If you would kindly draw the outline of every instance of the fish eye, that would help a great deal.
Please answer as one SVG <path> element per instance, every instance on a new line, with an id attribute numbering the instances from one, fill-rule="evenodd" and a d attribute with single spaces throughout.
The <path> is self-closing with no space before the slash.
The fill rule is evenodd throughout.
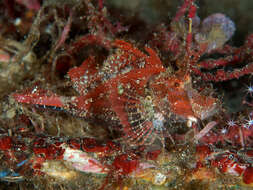
<path id="1" fill-rule="evenodd" d="M 178 82 L 175 82 L 174 85 L 174 87 L 178 88 L 180 85 Z"/>

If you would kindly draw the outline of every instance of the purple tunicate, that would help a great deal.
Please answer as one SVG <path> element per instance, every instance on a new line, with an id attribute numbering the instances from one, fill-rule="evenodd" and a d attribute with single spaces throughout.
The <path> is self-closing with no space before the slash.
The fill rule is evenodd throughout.
<path id="1" fill-rule="evenodd" d="M 208 47 L 207 52 L 209 52 L 212 50 L 222 47 L 233 35 L 235 31 L 235 25 L 233 21 L 228 17 L 223 14 L 219 13 L 217 13 L 209 16 L 203 20 L 200 30 L 200 33 L 195 34 L 195 40 L 199 43 L 207 43 Z"/>
<path id="2" fill-rule="evenodd" d="M 223 14 L 219 13 L 218 13 L 208 16 L 202 23 L 202 32 L 210 32 L 212 28 L 216 26 L 221 28 L 226 36 L 226 40 L 229 40 L 231 38 L 235 31 L 235 25 L 233 21 L 228 17 Z"/>

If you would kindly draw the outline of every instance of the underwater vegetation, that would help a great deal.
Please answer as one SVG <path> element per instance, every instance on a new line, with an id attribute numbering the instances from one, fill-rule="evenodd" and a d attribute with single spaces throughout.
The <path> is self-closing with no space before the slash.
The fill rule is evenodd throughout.
<path id="1" fill-rule="evenodd" d="M 120 190 L 145 189 L 253 189 L 253 83 L 252 79 L 253 67 L 253 34 L 249 34 L 240 46 L 235 46 L 232 39 L 236 31 L 236 25 L 232 19 L 223 13 L 213 13 L 204 18 L 197 15 L 201 9 L 200 2 L 192 0 L 182 0 L 173 17 L 165 22 L 155 24 L 136 15 L 132 16 L 126 9 L 117 7 L 112 2 L 100 0 L 10 0 L 5 0 L 1 3 L 0 16 L 0 96 L 1 100 L 0 135 L 0 179 L 2 188 L 21 189 L 113 189 Z M 236 99 L 230 95 L 236 92 Z"/>

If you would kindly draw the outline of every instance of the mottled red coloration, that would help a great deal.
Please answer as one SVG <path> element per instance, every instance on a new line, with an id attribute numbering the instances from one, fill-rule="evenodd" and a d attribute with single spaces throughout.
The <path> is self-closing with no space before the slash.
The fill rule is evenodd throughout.
<path id="1" fill-rule="evenodd" d="M 101 152 L 106 154 L 107 153 L 111 153 L 109 152 L 115 151 L 119 149 L 116 144 L 110 141 L 105 144 L 98 143 L 96 139 L 88 138 L 84 138 L 82 142 L 82 146 L 81 146 L 84 151 L 87 152 Z"/>
<path id="2" fill-rule="evenodd" d="M 107 182 L 115 178 L 120 184 L 123 177 L 129 177 L 140 170 L 141 168 L 142 159 L 135 153 L 139 151 L 143 151 L 142 149 L 134 150 L 128 150 L 128 153 L 124 153 L 121 146 L 110 141 L 106 143 L 100 142 L 93 138 L 67 139 L 63 140 L 58 138 L 47 136 L 37 136 L 34 134 L 24 135 L 25 138 L 18 141 L 15 140 L 18 134 L 13 133 L 12 137 L 4 136 L 1 141 L 6 141 L 8 146 L 1 147 L 1 150 L 11 163 L 18 163 L 17 164 L 27 159 L 27 164 L 25 168 L 26 172 L 22 173 L 24 176 L 29 170 L 33 175 L 42 176 L 46 174 L 41 171 L 45 162 L 52 160 L 67 161 L 62 157 L 67 147 L 74 148 L 77 152 L 81 159 L 88 159 L 89 164 L 85 162 L 83 166 L 79 164 L 77 168 L 84 172 L 87 170 L 92 172 L 92 168 L 86 168 L 90 165 L 90 167 L 98 166 L 104 170 L 98 172 L 103 172 L 108 175 L 107 178 Z M 220 172 L 234 176 L 241 177 L 245 184 L 252 184 L 252 168 L 245 157 L 241 157 L 235 153 L 229 152 L 214 151 L 211 146 L 203 145 L 196 146 L 196 163 L 195 167 L 192 171 L 194 175 L 198 175 L 199 172 L 206 169 L 212 173 L 209 167 L 217 168 Z M 146 156 L 146 160 L 151 160 L 156 161 L 162 150 L 155 150 L 147 153 Z M 103 164 L 95 160 L 95 158 L 88 157 L 88 153 L 92 153 L 90 156 L 94 155 L 101 160 L 104 160 Z M 23 150 L 16 148 L 12 148 L 15 147 L 26 147 L 25 153 L 26 157 L 22 156 L 16 156 L 21 154 L 19 153 L 24 153 Z M 247 154 L 249 161 L 253 157 Z M 202 176 L 205 180 L 209 176 Z"/>
<path id="3" fill-rule="evenodd" d="M 109 127 L 110 135 L 105 142 L 90 138 L 73 138 L 64 137 L 60 138 L 32 133 L 28 133 L 24 126 L 35 126 L 31 118 L 20 118 L 20 128 L 16 130 L 10 130 L 0 138 L 0 149 L 7 166 L 25 176 L 27 173 L 19 170 L 25 160 L 25 170 L 35 175 L 42 175 L 50 173 L 44 167 L 56 161 L 72 166 L 75 171 L 98 174 L 107 174 L 106 181 L 101 189 L 108 185 L 108 181 L 117 183 L 118 187 L 123 189 L 121 183 L 124 178 L 134 177 L 154 178 L 159 181 L 164 179 L 176 177 L 191 173 L 193 177 L 210 180 L 216 177 L 216 173 L 235 176 L 246 184 L 252 185 L 253 180 L 251 144 L 253 132 L 252 127 L 252 113 L 246 125 L 242 123 L 243 113 L 239 123 L 227 127 L 222 115 L 214 115 L 218 108 L 217 104 L 223 104 L 222 98 L 214 98 L 212 89 L 209 89 L 203 81 L 211 81 L 218 82 L 237 78 L 253 72 L 252 56 L 253 42 L 253 35 L 250 35 L 242 47 L 237 48 L 224 44 L 231 38 L 235 29 L 233 21 L 221 13 L 210 15 L 201 23 L 196 14 L 197 8 L 194 0 L 185 0 L 172 21 L 169 33 L 163 25 L 158 33 L 154 34 L 154 40 L 149 43 L 148 39 L 140 40 L 148 45 L 115 39 L 115 34 L 126 29 L 119 24 L 112 24 L 108 18 L 106 9 L 103 4 L 103 0 L 99 0 L 97 7 L 92 4 L 90 0 L 83 0 L 84 5 L 87 15 L 81 15 L 78 8 L 65 6 L 63 11 L 56 5 L 54 17 L 48 15 L 53 30 L 58 27 L 58 33 L 49 40 L 56 41 L 48 53 L 56 56 L 51 74 L 67 75 L 77 96 L 63 96 L 74 93 L 63 91 L 64 95 L 55 94 L 48 90 L 44 90 L 37 86 L 22 93 L 11 95 L 17 102 L 46 107 L 52 107 L 88 121 L 91 128 L 98 125 L 105 128 Z M 42 19 L 37 18 L 42 24 L 38 24 L 39 36 L 27 49 L 32 52 L 39 46 L 44 32 L 39 30 L 47 26 L 47 22 Z M 87 52 L 100 53 L 91 57 L 85 53 L 86 59 L 79 65 L 80 51 L 88 46 L 100 46 Z M 146 150 L 147 146 L 153 143 L 156 138 L 160 139 L 164 148 L 165 154 L 161 154 L 161 150 L 153 150 L 159 143 Z M 80 33 L 72 31 L 72 27 L 77 27 L 86 16 L 87 26 L 80 28 Z M 58 10 L 61 16 L 69 15 L 65 26 L 60 25 L 61 19 L 56 19 Z M 174 152 L 164 159 L 169 164 L 162 162 L 163 156 L 169 154 L 170 150 L 169 139 L 175 147 Z M 45 17 L 50 11 L 51 1 L 47 1 L 48 5 L 39 16 Z M 183 155 L 190 160 L 190 166 L 182 160 L 173 160 Z M 34 1 L 17 0 L 27 7 L 32 6 Z M 8 57 L 4 53 L 0 59 L 7 63 Z M 218 59 L 212 59 L 212 54 L 221 54 Z M 62 78 L 58 78 L 52 83 L 58 85 Z M 159 56 L 166 54 L 162 59 L 168 61 L 163 64 Z M 187 148 L 187 154 L 181 154 L 182 148 Z M 247 152 L 239 148 L 250 148 Z M 136 46 L 144 46 L 141 51 Z M 178 141 L 180 150 L 176 150 Z M 160 170 L 156 177 L 155 170 Z M 48 26 L 47 35 L 51 29 Z M 54 18 L 56 24 L 51 23 Z M 103 58 L 103 62 L 96 62 Z M 71 68 L 75 64 L 80 66 Z M 85 36 L 78 37 L 81 33 Z M 47 57 L 43 62 L 48 62 Z M 58 36 L 58 40 L 52 39 Z M 151 168 L 151 174 L 147 172 Z M 232 146 L 233 151 L 229 150 Z"/>
<path id="4" fill-rule="evenodd" d="M 74 139 L 70 139 L 68 142 L 68 143 L 70 147 L 71 148 L 76 149 L 80 149 L 81 148 L 81 144 L 80 144 L 79 140 Z"/>
<path id="5" fill-rule="evenodd" d="M 103 120 L 107 120 L 110 128 L 110 121 L 115 120 L 115 114 L 120 126 L 118 131 L 123 131 L 125 141 L 131 145 L 140 145 L 153 142 L 156 137 L 161 138 L 161 134 L 167 129 L 164 125 L 167 121 L 170 115 L 175 115 L 184 120 L 190 119 L 195 122 L 199 119 L 203 120 L 213 115 L 216 110 L 217 99 L 210 96 L 204 96 L 195 89 L 193 90 L 190 72 L 196 69 L 196 65 L 200 55 L 205 53 L 205 44 L 200 47 L 198 52 L 194 50 L 192 38 L 192 20 L 196 14 L 196 7 L 193 0 L 186 0 L 175 16 L 174 22 L 182 19 L 183 15 L 188 11 L 189 25 L 185 48 L 175 48 L 180 42 L 176 35 L 177 43 L 172 43 L 175 51 L 182 51 L 178 55 L 187 50 L 184 56 L 176 62 L 180 70 L 171 73 L 165 68 L 160 59 L 154 50 L 148 47 L 144 48 L 146 53 L 140 51 L 133 45 L 121 40 L 116 40 L 112 41 L 105 37 L 104 29 L 106 28 L 114 34 L 112 25 L 107 25 L 107 19 L 99 20 L 99 18 L 104 18 L 103 13 L 96 10 L 92 4 L 86 2 L 89 12 L 94 16 L 89 20 L 88 28 L 91 30 L 100 30 L 97 34 L 89 34 L 74 42 L 68 50 L 69 54 L 72 55 L 79 49 L 84 46 L 90 45 L 99 45 L 108 49 L 116 48 L 115 52 L 108 56 L 100 69 L 93 56 L 89 57 L 78 67 L 73 68 L 69 70 L 68 75 L 75 89 L 79 94 L 79 96 L 73 97 L 66 97 L 60 96 L 48 91 L 39 89 L 29 90 L 22 94 L 14 94 L 15 101 L 22 103 L 60 108 L 75 115 L 89 120 L 99 118 Z"/>
<path id="6" fill-rule="evenodd" d="M 59 142 L 55 142 L 54 144 L 49 144 L 45 142 L 45 139 L 38 139 L 40 140 L 36 140 L 33 145 L 33 151 L 36 155 L 40 155 L 44 157 L 45 157 L 45 159 L 49 160 L 62 159 L 65 150 L 59 146 L 63 143 Z"/>
<path id="7" fill-rule="evenodd" d="M 246 153 L 247 156 L 252 157 L 253 157 L 253 150 L 248 150 Z"/>
<path id="8" fill-rule="evenodd" d="M 196 148 L 196 152 L 199 160 L 202 161 L 208 156 L 212 153 L 212 151 L 210 147 L 206 145 L 198 145 Z"/>
<path id="9" fill-rule="evenodd" d="M 36 89 L 31 90 L 27 90 L 22 94 L 14 94 L 13 96 L 16 100 L 16 101 L 25 103 L 37 105 L 48 106 L 63 107 L 63 104 L 61 99 L 57 95 L 52 93 L 52 92 L 45 90 L 37 89 L 37 87 L 34 88 Z"/>
<path id="10" fill-rule="evenodd" d="M 121 174 L 123 175 L 127 175 L 136 170 L 139 164 L 139 161 L 138 160 L 129 158 L 127 154 L 124 154 L 117 156 L 114 160 L 113 164 L 111 165 L 113 165 L 115 170 Z"/>
<path id="11" fill-rule="evenodd" d="M 5 136 L 3 137 L 1 137 L 0 140 L 0 150 L 5 151 L 11 149 L 11 148 L 13 145 L 12 146 L 12 141 L 11 137 Z"/>
<path id="12" fill-rule="evenodd" d="M 243 175 L 243 182 L 246 184 L 252 184 L 253 182 L 253 167 L 250 167 L 246 168 L 246 169 Z"/>
<path id="13" fill-rule="evenodd" d="M 191 19 L 192 18 L 195 16 L 196 12 L 196 8 L 194 4 L 194 0 L 185 0 L 182 6 L 180 7 L 175 16 L 173 22 L 178 22 L 180 18 L 181 19 L 185 14 L 185 13 L 189 8 L 190 10 L 188 14 L 188 15 Z"/>
<path id="14" fill-rule="evenodd" d="M 216 167 L 221 171 L 219 172 L 225 173 L 236 176 L 241 176 L 244 172 L 246 168 L 247 168 L 249 164 L 245 163 L 240 163 L 238 160 L 239 157 L 235 154 L 231 153 L 227 152 L 229 153 L 223 153 L 225 154 L 218 155 L 216 159 L 212 161 L 212 166 Z"/>
<path id="15" fill-rule="evenodd" d="M 216 99 L 211 97 L 203 96 L 191 87 L 191 78 L 189 74 L 184 74 L 181 70 L 171 76 L 167 73 L 165 68 L 152 48 L 144 47 L 148 55 L 140 51 L 131 44 L 120 40 L 116 40 L 111 44 L 119 50 L 110 56 L 105 60 L 104 65 L 99 71 L 93 57 L 88 58 L 81 66 L 70 69 L 68 73 L 75 89 L 79 92 L 80 96 L 71 98 L 67 97 L 61 97 L 49 92 L 36 89 L 34 92 L 27 92 L 23 94 L 14 94 L 13 97 L 19 102 L 25 103 L 59 107 L 73 114 L 86 118 L 91 118 L 95 116 L 106 118 L 111 117 L 111 115 L 106 115 L 105 109 L 112 111 L 117 115 L 121 125 L 125 134 L 125 138 L 132 144 L 143 144 L 147 142 L 152 142 L 153 140 L 148 140 L 152 135 L 158 133 L 163 130 L 163 120 L 158 120 L 168 116 L 168 111 L 184 119 L 191 117 L 204 119 L 212 114 L 216 106 Z M 142 121 L 135 127 L 133 123 L 135 119 L 131 117 L 131 113 L 134 109 L 138 109 L 135 114 L 140 114 L 146 121 Z M 149 82 L 149 89 L 145 89 Z"/>

